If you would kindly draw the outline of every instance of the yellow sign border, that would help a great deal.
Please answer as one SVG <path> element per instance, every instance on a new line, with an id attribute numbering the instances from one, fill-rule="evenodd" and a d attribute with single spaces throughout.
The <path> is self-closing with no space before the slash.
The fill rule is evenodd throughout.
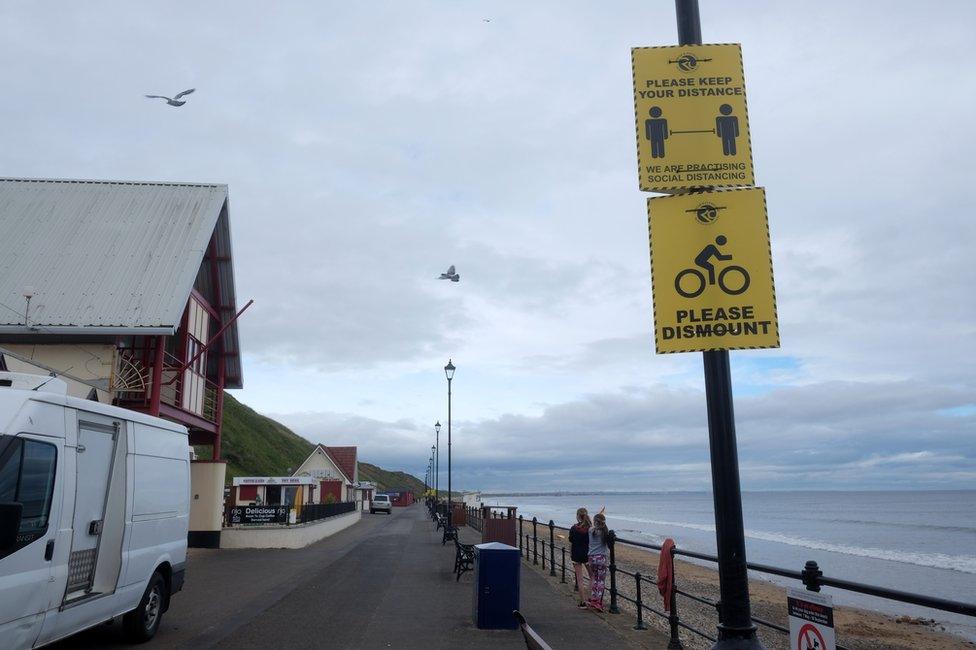
<path id="1" fill-rule="evenodd" d="M 748 108 L 748 92 L 745 80 L 743 53 L 741 43 L 707 43 L 709 44 L 678 46 L 673 45 L 663 46 L 639 46 L 631 48 L 632 70 L 632 79 L 634 103 L 635 140 L 638 165 L 638 185 L 640 191 L 657 192 L 673 194 L 686 192 L 690 189 L 705 187 L 722 188 L 755 187 L 755 173 Z M 669 186 L 644 187 L 640 155 L 640 140 L 641 128 L 638 108 L 636 59 L 635 54 L 636 50 L 705 48 L 712 47 L 727 47 L 736 45 L 739 56 L 739 67 L 743 82 L 743 102 L 745 109 L 745 121 L 747 126 L 749 149 L 749 182 L 720 184 L 704 184 Z"/>
<path id="2" fill-rule="evenodd" d="M 760 190 L 762 194 L 763 215 L 770 266 L 770 277 L 773 319 L 776 325 L 776 338 L 775 345 L 745 346 L 698 347 L 689 349 L 673 350 L 661 350 L 660 345 L 658 321 L 658 301 L 655 280 L 653 253 L 653 234 L 651 230 L 651 210 L 653 201 L 673 199 L 674 195 L 647 197 L 649 247 L 650 259 L 652 294 L 652 303 L 654 323 L 654 338 L 656 354 L 668 354 L 724 350 L 741 350 L 772 349 L 781 348 L 781 343 L 775 281 L 771 244 L 771 239 L 766 192 L 764 187 L 736 187 L 738 188 L 718 189 L 706 192 L 691 192 L 679 194 L 682 196 L 705 196 L 717 194 Z"/>

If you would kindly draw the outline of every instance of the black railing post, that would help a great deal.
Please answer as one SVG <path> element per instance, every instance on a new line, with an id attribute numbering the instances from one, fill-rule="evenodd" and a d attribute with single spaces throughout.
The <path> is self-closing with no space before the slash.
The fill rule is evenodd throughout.
<path id="1" fill-rule="evenodd" d="M 546 565 L 546 543 L 544 537 L 541 541 L 542 551 L 542 557 L 541 568 L 545 571 Z"/>
<path id="2" fill-rule="evenodd" d="M 668 650 L 684 650 L 679 637 L 679 618 L 676 607 L 677 586 L 673 560 L 674 560 L 675 548 L 673 545 L 670 550 L 672 570 L 672 587 L 669 600 L 669 604 L 668 619 L 670 634 Z"/>
<path id="3" fill-rule="evenodd" d="M 532 531 L 533 539 L 533 564 L 538 565 L 538 548 L 537 525 L 537 518 L 533 517 L 532 521 L 533 533 Z"/>
<path id="4" fill-rule="evenodd" d="M 561 556 L 561 578 L 560 582 L 564 584 L 566 582 L 565 578 L 566 564 L 565 562 L 566 558 L 566 549 L 564 545 L 561 549 L 562 558 Z"/>
<path id="5" fill-rule="evenodd" d="M 518 533 L 521 543 L 522 536 L 524 535 L 523 528 L 523 516 L 519 514 L 518 521 Z"/>
<path id="6" fill-rule="evenodd" d="M 812 560 L 806 562 L 803 571 L 801 572 L 803 584 L 805 585 L 807 590 L 819 592 L 821 588 L 819 580 L 823 573 L 819 568 L 818 563 Z"/>
<path id="7" fill-rule="evenodd" d="M 615 533 L 612 529 L 608 536 L 608 545 L 610 556 L 609 572 L 610 574 L 610 605 L 609 612 L 613 614 L 619 614 L 619 609 L 617 603 L 616 574 L 615 551 L 615 542 L 616 538 Z"/>
<path id="8" fill-rule="evenodd" d="M 679 637 L 679 618 L 676 609 L 676 594 L 673 589 L 670 598 L 670 609 L 668 618 L 670 634 L 668 650 L 683 650 L 683 646 Z"/>
<path id="9" fill-rule="evenodd" d="M 550 576 L 555 577 L 555 558 L 554 535 L 554 522 L 550 519 L 548 526 L 549 526 L 550 542 Z"/>
<path id="10" fill-rule="evenodd" d="M 638 630 L 642 630 L 647 629 L 645 624 L 643 622 L 643 611 L 641 581 L 641 575 L 639 571 L 635 573 L 636 601 L 637 621 L 633 629 Z"/>

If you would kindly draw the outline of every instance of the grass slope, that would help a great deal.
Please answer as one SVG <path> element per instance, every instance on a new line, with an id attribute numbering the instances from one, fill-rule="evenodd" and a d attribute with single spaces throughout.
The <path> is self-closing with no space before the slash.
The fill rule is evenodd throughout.
<path id="1" fill-rule="evenodd" d="M 222 429 L 222 456 L 227 462 L 227 483 L 235 476 L 280 476 L 289 474 L 288 468 L 296 469 L 314 449 L 314 445 L 275 420 L 262 415 L 237 400 L 230 393 L 225 393 Z M 413 476 L 400 471 L 389 471 L 368 463 L 359 462 L 359 480 L 374 482 L 380 491 L 401 487 L 409 487 L 418 495 L 423 494 L 423 482 Z M 209 458 L 209 447 L 198 447 L 198 458 Z"/>
<path id="2" fill-rule="evenodd" d="M 280 476 L 289 474 L 288 468 L 296 469 L 310 454 L 314 445 L 275 420 L 262 415 L 225 393 L 222 429 L 222 444 L 221 455 L 227 462 L 227 482 L 236 476 Z"/>
<path id="3" fill-rule="evenodd" d="M 414 476 L 401 471 L 388 471 L 368 463 L 359 462 L 358 467 L 360 481 L 369 481 L 375 483 L 379 492 L 405 487 L 413 491 L 415 495 L 419 496 L 423 494 L 424 486 L 423 482 Z"/>

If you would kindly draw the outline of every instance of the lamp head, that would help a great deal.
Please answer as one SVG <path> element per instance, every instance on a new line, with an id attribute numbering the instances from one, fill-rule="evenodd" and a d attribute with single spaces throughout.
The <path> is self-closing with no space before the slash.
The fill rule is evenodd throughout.
<path id="1" fill-rule="evenodd" d="M 451 360 L 449 358 L 449 362 L 444 368 L 446 376 L 449 381 L 452 380 L 456 369 Z"/>
<path id="2" fill-rule="evenodd" d="M 441 428 L 441 425 L 438 420 L 435 424 L 435 430 L 438 435 Z"/>

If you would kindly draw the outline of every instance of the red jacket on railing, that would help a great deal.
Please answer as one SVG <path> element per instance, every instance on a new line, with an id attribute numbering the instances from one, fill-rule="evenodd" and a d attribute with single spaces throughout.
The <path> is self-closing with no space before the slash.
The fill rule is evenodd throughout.
<path id="1" fill-rule="evenodd" d="M 673 557 L 672 552 L 674 548 L 675 544 L 671 538 L 667 538 L 662 545 L 659 561 L 658 572 L 658 589 L 664 601 L 664 611 L 669 612 L 671 605 L 671 598 L 674 587 L 674 574 Z"/>

